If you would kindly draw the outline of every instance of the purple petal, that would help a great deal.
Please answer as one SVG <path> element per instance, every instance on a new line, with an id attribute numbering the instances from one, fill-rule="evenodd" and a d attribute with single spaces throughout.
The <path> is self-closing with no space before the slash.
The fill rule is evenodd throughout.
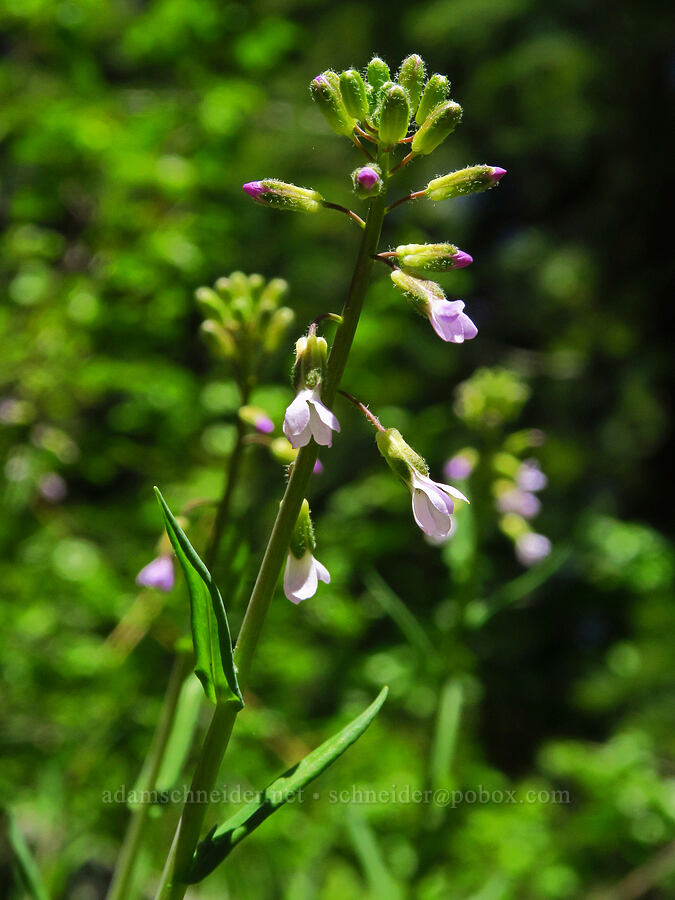
<path id="1" fill-rule="evenodd" d="M 138 574 L 136 578 L 136 583 L 141 586 L 155 588 L 167 592 L 173 588 L 174 584 L 174 571 L 171 557 L 167 555 L 163 555 L 153 560 L 142 569 Z"/>
<path id="2" fill-rule="evenodd" d="M 457 454 L 447 461 L 443 471 L 447 478 L 454 480 L 463 480 L 469 477 L 474 467 L 472 461 L 462 454 Z"/>
<path id="3" fill-rule="evenodd" d="M 489 177 L 494 181 L 497 182 L 507 173 L 507 170 L 501 167 L 492 167 L 492 171 Z"/>
<path id="4" fill-rule="evenodd" d="M 521 563 L 526 566 L 530 566 L 540 561 L 545 558 L 550 554 L 552 547 L 550 540 L 543 535 L 535 533 L 527 533 L 517 539 L 515 547 L 516 556 Z"/>
<path id="5" fill-rule="evenodd" d="M 476 337 L 478 333 L 478 329 L 471 319 L 465 313 L 460 313 L 459 317 L 459 322 L 462 328 L 464 340 L 470 340 Z"/>
<path id="6" fill-rule="evenodd" d="M 241 187 L 246 193 L 254 199 L 258 199 L 260 195 L 266 192 L 266 189 L 264 185 L 261 181 L 255 181 L 253 182 L 246 183 Z"/>
<path id="7" fill-rule="evenodd" d="M 359 184 L 368 191 L 376 184 L 379 179 L 379 175 L 373 168 L 366 166 L 360 170 L 356 177 Z"/>
<path id="8" fill-rule="evenodd" d="M 313 474 L 317 475 L 321 475 L 324 470 L 324 466 L 321 461 L 317 459 L 314 465 L 313 470 Z"/>
<path id="9" fill-rule="evenodd" d="M 453 263 L 454 268 L 462 268 L 467 266 L 471 264 L 473 260 L 472 256 L 465 252 L 460 250 L 452 257 Z"/>
<path id="10" fill-rule="evenodd" d="M 259 416 L 255 421 L 254 427 L 261 433 L 268 434 L 274 431 L 274 423 L 269 417 L 265 416 Z"/>

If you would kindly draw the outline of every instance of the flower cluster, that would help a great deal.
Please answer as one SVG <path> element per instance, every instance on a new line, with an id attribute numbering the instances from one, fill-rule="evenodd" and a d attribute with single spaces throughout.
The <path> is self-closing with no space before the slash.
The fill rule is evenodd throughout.
<path id="1" fill-rule="evenodd" d="M 435 73 L 428 78 L 423 60 L 415 53 L 405 59 L 394 77 L 383 60 L 374 56 L 363 73 L 355 69 L 322 72 L 310 82 L 310 95 L 333 132 L 350 140 L 369 161 L 353 170 L 351 177 L 354 195 L 372 205 L 378 202 L 383 216 L 405 201 L 424 197 L 434 203 L 487 190 L 497 185 L 507 170 L 479 163 L 432 179 L 426 187 L 385 207 L 384 195 L 394 174 L 415 158 L 431 154 L 456 128 L 464 115 L 461 106 L 449 97 L 450 85 L 447 77 Z M 460 344 L 475 338 L 479 332 L 460 299 L 449 299 L 441 286 L 426 276 L 431 273 L 445 273 L 471 265 L 473 256 L 450 243 L 404 244 L 391 251 L 372 255 L 392 269 L 391 279 L 419 315 L 427 318 L 436 334 L 447 343 Z M 269 439 L 272 452 L 287 457 L 312 443 L 331 448 L 334 434 L 340 431 L 340 423 L 330 406 L 336 389 L 334 380 L 326 403 L 328 344 L 317 332 L 318 321 L 327 316 L 342 323 L 335 314 L 320 315 L 296 344 L 294 374 L 295 396 L 286 409 L 282 430 L 289 444 L 281 446 L 281 438 Z M 346 394 L 376 426 L 379 451 L 410 493 L 413 517 L 420 529 L 432 540 L 446 539 L 453 533 L 455 501 L 468 501 L 461 491 L 449 484 L 434 481 L 424 460 L 407 444 L 396 429 L 386 429 L 354 398 Z M 276 209 L 314 214 L 323 209 L 339 210 L 365 230 L 366 224 L 357 213 L 325 199 L 319 192 L 270 177 L 244 184 L 242 189 L 256 202 Z M 320 579 L 328 581 L 328 572 L 312 557 L 315 544 L 308 509 L 303 506 L 286 564 L 285 593 L 295 602 L 312 595 Z M 406 155 L 392 167 L 392 152 L 402 147 Z"/>

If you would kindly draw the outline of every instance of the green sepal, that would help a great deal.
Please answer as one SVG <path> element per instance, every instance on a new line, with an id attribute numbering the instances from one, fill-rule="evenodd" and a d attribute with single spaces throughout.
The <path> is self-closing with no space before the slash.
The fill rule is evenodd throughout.
<path id="1" fill-rule="evenodd" d="M 243 839 L 250 834 L 267 818 L 329 767 L 338 758 L 363 734 L 379 711 L 387 696 L 388 688 L 384 687 L 373 703 L 349 724 L 272 782 L 262 791 L 258 799 L 252 801 L 232 816 L 219 828 L 214 828 L 198 846 L 185 882 L 191 884 L 201 881 L 217 867 Z"/>
<path id="2" fill-rule="evenodd" d="M 433 109 L 445 101 L 450 91 L 450 83 L 445 76 L 438 74 L 434 74 L 428 81 L 420 99 L 415 118 L 416 123 L 421 126 Z"/>
<path id="3" fill-rule="evenodd" d="M 311 520 L 310 509 L 308 501 L 304 498 L 289 544 L 289 550 L 297 559 L 301 559 L 308 550 L 312 554 L 316 547 L 316 542 L 313 525 Z"/>
<path id="4" fill-rule="evenodd" d="M 453 101 L 447 101 L 434 109 L 427 117 L 422 126 L 415 135 L 411 147 L 413 153 L 427 155 L 434 151 L 455 129 L 461 120 L 463 111 L 461 106 Z"/>
<path id="5" fill-rule="evenodd" d="M 240 709 L 245 705 L 237 680 L 233 656 L 231 635 L 221 594 L 210 573 L 195 551 L 167 505 L 159 489 L 155 486 L 155 492 L 163 514 L 166 530 L 187 582 L 190 599 L 190 614 L 195 660 L 195 673 L 201 682 L 208 699 L 215 703 L 234 702 Z"/>
<path id="6" fill-rule="evenodd" d="M 381 454 L 389 466 L 406 487 L 410 488 L 412 482 L 413 470 L 423 475 L 429 475 L 429 469 L 424 459 L 411 448 L 403 438 L 400 432 L 394 428 L 389 428 L 382 431 L 378 431 L 376 435 L 376 443 Z"/>

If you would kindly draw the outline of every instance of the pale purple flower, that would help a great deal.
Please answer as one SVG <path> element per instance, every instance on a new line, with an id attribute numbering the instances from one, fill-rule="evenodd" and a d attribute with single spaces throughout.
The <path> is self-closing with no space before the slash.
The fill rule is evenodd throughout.
<path id="1" fill-rule="evenodd" d="M 427 315 L 436 333 L 446 342 L 461 343 L 465 340 L 474 339 L 478 332 L 474 323 L 463 311 L 465 304 L 462 300 L 449 301 L 443 298 L 429 297 L 429 303 Z"/>
<path id="2" fill-rule="evenodd" d="M 356 179 L 361 187 L 368 191 L 372 189 L 378 181 L 380 177 L 376 170 L 369 166 L 365 166 L 359 170 Z"/>
<path id="3" fill-rule="evenodd" d="M 515 546 L 516 557 L 523 566 L 531 566 L 547 557 L 550 554 L 552 547 L 550 540 L 543 535 L 534 532 L 530 532 L 520 536 L 516 541 Z"/>
<path id="4" fill-rule="evenodd" d="M 516 477 L 517 485 L 524 491 L 534 492 L 539 491 L 545 488 L 548 482 L 546 475 L 542 472 L 538 462 L 533 459 L 528 459 L 521 464 Z"/>
<path id="5" fill-rule="evenodd" d="M 167 593 L 174 587 L 174 571 L 172 559 L 170 555 L 161 555 L 145 566 L 138 574 L 136 578 L 136 583 L 142 587 L 156 588 Z"/>
<path id="6" fill-rule="evenodd" d="M 474 467 L 474 462 L 466 455 L 459 453 L 447 461 L 444 467 L 444 475 L 450 480 L 463 480 L 469 477 Z"/>
<path id="7" fill-rule="evenodd" d="M 501 167 L 492 167 L 492 171 L 489 176 L 493 182 L 498 182 L 507 172 L 507 170 Z"/>
<path id="8" fill-rule="evenodd" d="M 44 475 L 39 482 L 39 492 L 44 499 L 51 503 L 58 503 L 65 499 L 67 492 L 67 486 L 65 481 L 59 474 L 51 472 Z"/>
<path id="9" fill-rule="evenodd" d="M 261 181 L 255 181 L 246 183 L 241 187 L 245 192 L 255 200 L 259 198 L 261 194 L 265 193 L 267 189 Z"/>
<path id="10" fill-rule="evenodd" d="M 497 507 L 501 513 L 513 513 L 528 519 L 536 516 L 541 511 L 541 502 L 534 494 L 516 487 L 501 494 L 497 498 Z"/>
<path id="11" fill-rule="evenodd" d="M 254 426 L 257 431 L 264 434 L 268 434 L 274 431 L 274 423 L 268 416 L 262 415 L 258 415 L 255 419 Z"/>
<path id="12" fill-rule="evenodd" d="M 448 484 L 436 483 L 428 476 L 413 470 L 411 485 L 413 515 L 417 524 L 424 533 L 434 539 L 447 538 L 451 533 L 453 526 L 452 514 L 454 510 L 453 498 L 469 502 L 462 492 Z"/>
<path id="13" fill-rule="evenodd" d="M 330 575 L 327 569 L 323 564 L 316 560 L 308 548 L 300 559 L 291 552 L 288 552 L 284 577 L 284 593 L 290 601 L 297 604 L 315 595 L 319 579 L 328 585 L 330 582 Z"/>
<path id="14" fill-rule="evenodd" d="M 321 402 L 320 387 L 318 384 L 314 389 L 306 388 L 300 390 L 286 411 L 283 426 L 284 434 L 295 449 L 306 446 L 313 437 L 317 444 L 330 447 L 332 443 L 332 431 L 340 432 L 340 425 L 336 416 Z"/>

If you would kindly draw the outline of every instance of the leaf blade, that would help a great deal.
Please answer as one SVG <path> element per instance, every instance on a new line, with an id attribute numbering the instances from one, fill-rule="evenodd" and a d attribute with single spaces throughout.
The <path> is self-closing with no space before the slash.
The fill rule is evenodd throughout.
<path id="1" fill-rule="evenodd" d="M 197 883 L 207 876 L 225 859 L 238 843 L 255 830 L 262 822 L 283 805 L 294 795 L 322 773 L 364 733 L 381 708 L 388 694 L 388 687 L 385 686 L 371 705 L 343 728 L 279 777 L 270 782 L 258 797 L 239 810 L 218 828 L 214 828 L 198 846 L 186 883 Z"/>
<path id="2" fill-rule="evenodd" d="M 221 594 L 210 573 L 192 546 L 170 510 L 159 489 L 155 486 L 155 491 L 163 516 L 168 536 L 185 576 L 190 597 L 190 615 L 195 657 L 195 673 L 201 682 L 208 698 L 213 702 L 236 702 L 241 709 L 244 704 L 236 675 L 229 624 Z"/>

